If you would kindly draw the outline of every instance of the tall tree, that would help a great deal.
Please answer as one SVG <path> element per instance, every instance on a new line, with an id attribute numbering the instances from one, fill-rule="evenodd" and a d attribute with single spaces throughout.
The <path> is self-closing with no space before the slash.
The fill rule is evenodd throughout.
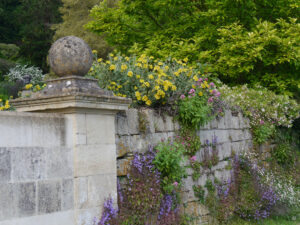
<path id="1" fill-rule="evenodd" d="M 100 0 L 62 0 L 63 4 L 59 9 L 62 15 L 63 21 L 62 23 L 54 25 L 52 29 L 55 29 L 55 33 L 54 40 L 56 40 L 61 37 L 66 36 L 72 35 L 77 36 L 81 38 L 87 42 L 92 48 L 98 51 L 98 56 L 105 57 L 111 49 L 107 44 L 103 37 L 95 34 L 87 30 L 82 27 L 92 19 L 89 16 L 90 10 L 96 5 L 100 3 Z"/>
<path id="2" fill-rule="evenodd" d="M 106 0 L 92 9 L 91 16 L 95 19 L 86 26 L 91 30 L 101 35 L 105 35 L 107 42 L 122 52 L 151 55 L 161 58 L 165 58 L 169 56 L 180 58 L 188 57 L 193 62 L 210 63 L 223 81 L 234 84 L 249 83 L 255 84 L 259 83 L 278 92 L 290 93 L 295 91 L 300 83 L 299 72 L 299 40 L 300 34 L 299 19 L 300 13 L 299 0 L 146 0 L 119 0 L 113 8 Z"/>
<path id="3" fill-rule="evenodd" d="M 42 67 L 44 71 L 48 70 L 47 63 L 47 59 L 48 51 L 51 45 L 54 33 L 54 32 L 51 28 L 51 24 L 58 23 L 61 19 L 58 9 L 61 4 L 61 0 L 20 0 L 21 4 L 16 10 L 17 19 L 17 23 L 19 26 L 19 34 L 21 38 L 20 51 L 21 55 L 27 59 L 32 64 Z"/>

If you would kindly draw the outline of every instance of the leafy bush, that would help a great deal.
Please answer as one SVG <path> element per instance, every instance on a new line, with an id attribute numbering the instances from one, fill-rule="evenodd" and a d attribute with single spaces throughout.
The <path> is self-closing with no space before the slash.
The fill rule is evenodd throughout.
<path id="1" fill-rule="evenodd" d="M 197 78 L 196 76 L 195 81 L 197 81 L 196 85 L 193 85 L 193 88 L 188 91 L 187 96 L 183 95 L 180 96 L 179 106 L 178 111 L 178 119 L 183 125 L 192 129 L 198 129 L 202 125 L 204 125 L 213 118 L 212 112 L 214 101 L 219 98 L 220 94 L 217 90 L 214 83 L 208 84 L 207 79 Z M 222 112 L 223 110 L 222 108 L 218 109 Z"/>
<path id="2" fill-rule="evenodd" d="M 155 60 L 153 57 L 147 57 L 143 55 L 140 57 L 126 57 L 118 55 L 109 54 L 109 60 L 103 62 L 102 57 L 95 61 L 88 75 L 99 80 L 100 87 L 106 89 L 111 90 L 118 96 L 132 98 L 135 106 L 140 105 L 144 105 L 154 107 L 174 103 L 174 101 L 178 99 L 180 95 L 185 93 L 192 88 L 196 77 L 201 76 L 204 78 L 208 75 L 204 73 L 203 68 L 200 64 L 198 67 L 189 67 L 186 63 L 188 59 L 184 59 L 183 61 L 169 58 L 168 60 L 164 61 Z"/>
<path id="3" fill-rule="evenodd" d="M 251 126 L 260 125 L 266 123 L 270 123 L 278 126 L 291 127 L 294 120 L 299 117 L 300 105 L 294 100 L 284 95 L 277 95 L 273 92 L 266 89 L 260 86 L 256 86 L 255 88 L 248 88 L 247 85 L 242 86 L 238 86 L 230 88 L 224 85 L 218 89 L 222 94 L 223 98 L 233 106 L 238 106 L 242 109 L 245 116 L 249 117 L 251 121 Z"/>
<path id="4" fill-rule="evenodd" d="M 182 184 L 182 180 L 186 175 L 185 169 L 183 165 L 184 159 L 183 155 L 184 151 L 184 147 L 181 143 L 173 142 L 167 141 L 169 142 L 163 142 L 159 143 L 156 147 L 157 152 L 153 163 L 157 169 L 161 174 L 162 188 L 165 192 L 170 194 L 174 190 L 180 188 Z"/>
<path id="5" fill-rule="evenodd" d="M 148 2 L 139 0 L 121 0 L 112 5 L 110 1 L 103 1 L 92 9 L 91 14 L 94 20 L 86 26 L 94 32 L 104 36 L 109 43 L 123 53 L 152 55 L 158 58 L 165 59 L 170 56 L 178 58 L 188 57 L 193 62 L 210 63 L 214 69 L 225 82 L 233 84 L 256 83 L 266 86 L 277 92 L 286 93 L 296 92 L 299 84 L 299 19 L 299 8 L 294 0 L 276 0 L 257 1 L 253 0 L 245 1 L 227 1 L 212 0 L 194 1 L 186 0 L 176 1 L 154 0 Z"/>
<path id="6" fill-rule="evenodd" d="M 269 139 L 270 139 L 273 134 L 274 134 L 275 130 L 275 128 L 273 124 L 265 123 L 260 125 L 252 127 L 253 137 L 254 142 L 258 144 L 261 144 L 265 142 Z"/>
<path id="7" fill-rule="evenodd" d="M 8 74 L 6 76 L 7 80 L 12 82 L 21 81 L 25 84 L 30 82 L 31 83 L 34 85 L 42 83 L 43 77 L 44 76 L 42 70 L 37 67 L 32 66 L 24 65 L 17 64 L 15 67 L 10 69 Z"/>

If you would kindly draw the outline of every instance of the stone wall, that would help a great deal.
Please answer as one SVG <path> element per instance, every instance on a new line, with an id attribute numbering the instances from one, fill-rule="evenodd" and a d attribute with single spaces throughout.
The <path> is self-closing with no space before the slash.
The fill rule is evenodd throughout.
<path id="1" fill-rule="evenodd" d="M 199 222 L 207 222 L 209 212 L 205 207 L 198 202 L 194 194 L 193 185 L 199 185 L 204 186 L 207 180 L 216 178 L 221 181 L 227 181 L 230 176 L 230 164 L 232 152 L 238 153 L 249 150 L 252 146 L 252 138 L 250 130 L 249 120 L 243 117 L 241 113 L 228 111 L 227 109 L 223 118 L 215 119 L 199 129 L 198 134 L 203 145 L 207 140 L 211 142 L 213 137 L 216 136 L 218 140 L 216 148 L 219 160 L 217 164 L 211 168 L 201 168 L 201 176 L 195 182 L 192 178 L 193 169 L 188 169 L 188 176 L 184 181 L 184 187 L 182 191 L 182 198 L 184 209 L 189 214 L 195 215 L 197 220 L 194 224 L 199 224 Z M 121 177 L 127 175 L 131 160 L 134 153 L 138 152 L 142 153 L 147 151 L 149 145 L 154 146 L 163 139 L 176 136 L 180 128 L 179 124 L 171 117 L 167 115 L 158 115 L 154 110 L 141 110 L 131 109 L 123 113 L 118 113 L 116 117 L 116 130 L 117 162 L 117 174 Z M 197 161 L 203 161 L 204 144 L 196 154 Z M 211 154 L 212 149 L 209 150 Z"/>
<path id="2" fill-rule="evenodd" d="M 38 114 L 7 112 L 0 112 L 0 225 L 23 224 L 21 225 L 34 224 L 53 225 L 55 219 L 61 224 L 72 224 L 73 218 L 73 163 L 72 150 L 66 146 L 65 139 L 64 119 L 61 115 L 51 114 Z"/>

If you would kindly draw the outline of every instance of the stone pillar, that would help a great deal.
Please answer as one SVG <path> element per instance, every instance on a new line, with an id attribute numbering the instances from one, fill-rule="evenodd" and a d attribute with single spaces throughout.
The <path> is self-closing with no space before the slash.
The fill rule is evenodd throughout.
<path id="1" fill-rule="evenodd" d="M 114 96 L 110 93 L 99 88 L 97 80 L 76 76 L 64 76 L 61 78 L 48 81 L 46 88 L 39 92 L 33 93 L 27 98 L 21 98 L 13 101 L 13 105 L 17 111 L 34 112 L 47 112 L 60 113 L 65 115 L 65 145 L 73 150 L 73 172 L 74 220 L 73 224 L 80 225 L 91 225 L 94 217 L 100 218 L 104 200 L 111 196 L 116 204 L 117 200 L 117 183 L 116 160 L 115 131 L 115 114 L 121 110 L 127 110 L 132 100 Z M 60 70 L 56 68 L 54 71 Z M 56 224 L 60 224 L 58 220 Z"/>

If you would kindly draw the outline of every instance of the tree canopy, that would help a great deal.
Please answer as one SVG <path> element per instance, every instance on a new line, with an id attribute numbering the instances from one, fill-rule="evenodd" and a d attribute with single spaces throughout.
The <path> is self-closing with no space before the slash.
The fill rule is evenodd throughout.
<path id="1" fill-rule="evenodd" d="M 280 93 L 284 92 L 289 94 L 297 89 L 299 84 L 299 38 L 300 34 L 299 19 L 300 12 L 299 1 L 295 0 L 176 0 L 121 0 L 113 4 L 103 1 L 92 9 L 91 16 L 95 19 L 88 24 L 87 28 L 98 34 L 105 35 L 107 42 L 123 53 L 146 54 L 161 58 L 165 58 L 169 56 L 180 58 L 188 57 L 191 62 L 209 63 L 223 81 L 234 84 L 251 83 L 259 83 Z"/>

